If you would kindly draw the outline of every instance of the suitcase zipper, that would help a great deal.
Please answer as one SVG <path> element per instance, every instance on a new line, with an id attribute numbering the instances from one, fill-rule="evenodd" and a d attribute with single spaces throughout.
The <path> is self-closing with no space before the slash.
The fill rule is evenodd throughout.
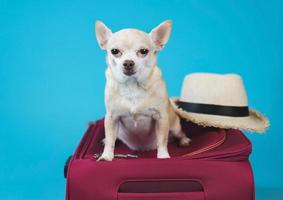
<path id="1" fill-rule="evenodd" d="M 224 137 L 219 141 L 218 142 L 208 146 L 202 149 L 197 150 L 189 153 L 187 154 L 182 155 L 181 157 L 188 157 L 193 156 L 206 152 L 215 148 L 223 144 L 226 139 L 226 131 L 224 134 Z"/>

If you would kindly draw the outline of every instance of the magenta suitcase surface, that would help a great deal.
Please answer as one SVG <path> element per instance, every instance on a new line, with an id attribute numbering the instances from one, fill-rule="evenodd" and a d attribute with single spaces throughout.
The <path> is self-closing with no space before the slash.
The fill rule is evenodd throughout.
<path id="1" fill-rule="evenodd" d="M 127 157 L 123 158 L 116 158 L 111 162 L 97 162 L 93 155 L 101 153 L 103 149 L 101 141 L 104 137 L 104 124 L 103 119 L 90 125 L 74 154 L 69 161 L 65 171 L 67 176 L 66 193 L 66 200 L 229 200 L 254 200 L 254 183 L 252 170 L 248 158 L 251 152 L 251 144 L 241 131 L 210 128 L 204 128 L 188 122 L 182 122 L 183 131 L 193 140 L 189 147 L 178 147 L 177 142 L 170 143 L 168 147 L 171 159 L 156 159 L 156 151 L 136 152 L 130 150 L 121 142 L 116 142 L 115 154 L 122 155 L 131 154 Z M 138 158 L 131 156 L 136 154 Z"/>

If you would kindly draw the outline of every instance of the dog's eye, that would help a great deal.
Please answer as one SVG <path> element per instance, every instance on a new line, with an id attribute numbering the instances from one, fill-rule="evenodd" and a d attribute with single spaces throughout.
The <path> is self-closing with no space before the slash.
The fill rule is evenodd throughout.
<path id="1" fill-rule="evenodd" d="M 112 49 L 111 48 L 111 53 L 115 56 L 117 56 L 121 55 L 121 51 L 118 49 L 114 49 L 116 48 Z"/>
<path id="2" fill-rule="evenodd" d="M 142 55 L 147 55 L 149 51 L 148 49 L 143 49 L 145 48 L 141 49 L 140 48 L 139 53 Z"/>

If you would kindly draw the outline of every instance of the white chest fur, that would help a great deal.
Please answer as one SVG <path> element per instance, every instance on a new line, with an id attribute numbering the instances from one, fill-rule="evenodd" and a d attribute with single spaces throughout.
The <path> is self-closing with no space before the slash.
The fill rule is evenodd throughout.
<path id="1" fill-rule="evenodd" d="M 147 103 L 150 98 L 145 88 L 134 81 L 129 83 L 125 86 L 119 88 L 120 99 L 120 103 L 119 108 L 123 107 L 123 109 L 119 111 L 119 125 L 118 138 L 128 145 L 131 149 L 147 150 L 156 148 L 155 129 L 155 121 L 159 116 L 159 111 Z"/>
<path id="2" fill-rule="evenodd" d="M 129 80 L 124 83 L 119 83 L 109 77 L 108 78 L 106 87 L 105 100 L 108 114 L 111 114 L 113 120 L 118 120 L 119 127 L 118 130 L 118 137 L 132 149 L 147 150 L 156 148 L 156 140 L 155 131 L 156 119 L 160 119 L 160 109 L 164 100 L 163 96 L 167 95 L 166 90 L 163 86 L 163 81 L 161 78 L 157 81 L 153 79 L 151 83 L 147 82 L 147 85 L 143 85 L 139 83 L 134 79 Z"/>

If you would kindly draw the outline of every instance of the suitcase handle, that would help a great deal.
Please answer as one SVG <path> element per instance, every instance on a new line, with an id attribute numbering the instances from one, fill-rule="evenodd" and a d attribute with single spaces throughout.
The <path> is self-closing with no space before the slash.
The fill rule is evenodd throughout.
<path id="1" fill-rule="evenodd" d="M 204 192 L 180 192 L 176 193 L 118 193 L 118 200 L 205 200 L 205 197 Z"/>
<path id="2" fill-rule="evenodd" d="M 123 183 L 119 186 L 118 193 L 118 200 L 152 200 L 150 199 L 157 200 L 173 200 L 177 199 L 188 200 L 204 200 L 205 195 L 204 194 L 204 189 L 201 183 L 197 180 L 183 179 L 176 180 L 172 179 L 162 179 L 156 180 L 143 180 L 127 181 Z"/>

